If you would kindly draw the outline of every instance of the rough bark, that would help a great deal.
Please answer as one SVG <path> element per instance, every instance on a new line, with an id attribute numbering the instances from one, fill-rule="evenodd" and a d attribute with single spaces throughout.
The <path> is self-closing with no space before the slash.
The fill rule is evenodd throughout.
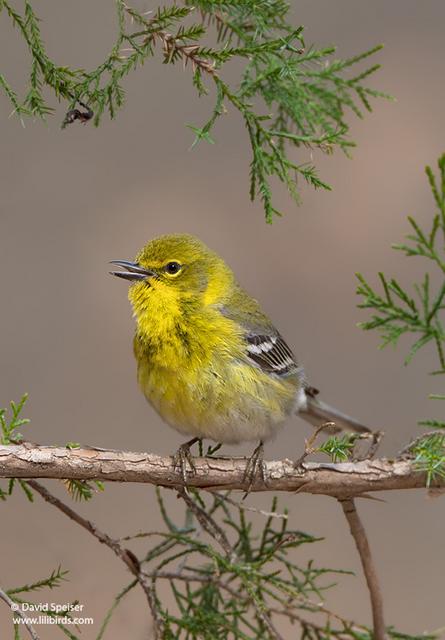
<path id="1" fill-rule="evenodd" d="M 130 482 L 140 482 L 166 486 L 180 486 L 182 482 L 180 470 L 175 468 L 171 457 L 162 457 L 155 454 L 85 448 L 71 450 L 67 448 L 25 444 L 0 446 L 0 477 L 77 479 L 82 480 L 97 479 L 107 481 Z M 297 469 L 291 460 L 265 461 L 265 485 L 261 477 L 257 477 L 251 486 L 251 491 L 285 491 L 327 495 L 339 498 L 356 496 L 370 492 L 421 488 L 426 486 L 426 475 L 417 470 L 410 459 L 391 460 L 382 458 L 357 462 L 329 463 L 302 462 Z M 187 479 L 188 485 L 212 490 L 231 489 L 246 490 L 248 484 L 243 477 L 246 466 L 246 458 L 198 458 L 194 458 L 196 470 L 194 474 L 189 473 Z M 445 488 L 445 479 L 439 477 L 431 486 Z"/>

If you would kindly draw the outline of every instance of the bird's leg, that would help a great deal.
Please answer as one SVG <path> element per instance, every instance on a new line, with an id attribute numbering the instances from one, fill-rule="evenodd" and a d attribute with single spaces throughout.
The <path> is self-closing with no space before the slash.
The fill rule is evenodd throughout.
<path id="1" fill-rule="evenodd" d="M 188 484 L 187 483 L 187 463 L 189 464 L 192 474 L 196 473 L 196 468 L 190 450 L 191 446 L 197 442 L 201 442 L 201 438 L 195 437 L 180 446 L 177 451 L 173 457 L 173 464 L 175 469 L 180 469 L 183 480 L 184 485 Z"/>
<path id="2" fill-rule="evenodd" d="M 249 458 L 248 458 L 243 478 L 244 482 L 248 481 L 248 487 L 243 497 L 243 499 L 247 496 L 259 474 L 264 484 L 266 484 L 264 462 L 264 446 L 261 440 Z"/>

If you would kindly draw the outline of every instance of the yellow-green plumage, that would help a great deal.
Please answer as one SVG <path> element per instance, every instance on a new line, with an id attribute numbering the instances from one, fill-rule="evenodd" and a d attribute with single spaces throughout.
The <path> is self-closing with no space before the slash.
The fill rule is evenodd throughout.
<path id="1" fill-rule="evenodd" d="M 183 273 L 172 279 L 167 277 L 151 278 L 149 282 L 137 282 L 130 287 L 129 296 L 137 322 L 134 350 L 138 366 L 138 380 L 143 393 L 165 421 L 182 433 L 212 439 L 219 442 L 234 442 L 265 439 L 271 436 L 274 430 L 294 409 L 301 376 L 299 372 L 281 379 L 263 371 L 249 360 L 244 335 L 249 328 L 240 323 L 247 316 L 254 328 L 270 330 L 270 322 L 260 311 L 258 303 L 240 289 L 231 271 L 219 257 L 195 238 L 180 235 L 163 237 L 150 242 L 136 258 L 136 262 L 143 267 L 161 271 L 166 262 L 176 261 L 183 265 Z"/>
<path id="2" fill-rule="evenodd" d="M 263 441 L 271 437 L 290 414 L 296 411 L 313 425 L 333 419 L 339 427 L 363 432 L 369 430 L 359 423 L 318 400 L 315 390 L 306 384 L 302 367 L 298 365 L 290 349 L 254 299 L 241 289 L 232 272 L 222 259 L 197 239 L 188 235 L 168 235 L 152 240 L 136 257 L 135 262 L 113 261 L 127 270 L 112 273 L 132 282 L 128 295 L 136 318 L 134 352 L 137 362 L 139 384 L 145 396 L 166 422 L 182 433 L 223 443 L 233 443 L 252 440 Z"/>

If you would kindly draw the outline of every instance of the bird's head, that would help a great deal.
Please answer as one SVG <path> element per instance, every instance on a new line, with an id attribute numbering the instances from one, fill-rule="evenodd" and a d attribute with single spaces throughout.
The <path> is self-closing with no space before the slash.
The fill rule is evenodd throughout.
<path id="1" fill-rule="evenodd" d="M 133 283 L 129 291 L 129 298 L 136 316 L 155 310 L 167 314 L 176 310 L 180 311 L 181 304 L 194 305 L 214 304 L 220 299 L 233 279 L 232 273 L 222 259 L 197 238 L 184 234 L 166 235 L 151 240 L 137 255 L 135 261 L 115 260 L 111 263 L 120 266 L 123 271 L 114 271 L 110 273 Z"/>

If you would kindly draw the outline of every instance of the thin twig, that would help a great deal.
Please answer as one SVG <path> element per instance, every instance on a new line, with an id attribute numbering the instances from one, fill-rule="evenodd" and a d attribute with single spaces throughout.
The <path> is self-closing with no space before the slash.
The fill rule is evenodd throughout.
<path id="1" fill-rule="evenodd" d="M 30 635 L 33 640 L 39 640 L 39 637 L 36 632 L 32 626 L 28 621 L 28 620 L 23 614 L 19 608 L 14 610 L 11 608 L 16 606 L 16 604 L 8 595 L 4 590 L 0 589 L 0 599 L 4 601 L 12 610 L 13 616 L 17 616 L 21 618 Z"/>
<path id="2" fill-rule="evenodd" d="M 253 507 L 246 506 L 245 504 L 232 499 L 228 496 L 220 493 L 215 493 L 213 494 L 223 501 L 228 503 L 234 506 L 240 510 L 247 511 L 259 514 L 264 516 L 268 518 L 274 518 L 287 520 L 289 516 L 287 513 L 279 513 L 275 512 L 267 511 Z"/>
<path id="3" fill-rule="evenodd" d="M 213 61 L 206 60 L 198 56 L 198 54 L 202 47 L 200 45 L 192 43 L 186 44 L 179 44 L 178 40 L 171 34 L 157 27 L 154 30 L 154 26 L 158 19 L 156 16 L 149 19 L 144 19 L 141 14 L 136 13 L 134 9 L 125 4 L 124 8 L 125 12 L 133 18 L 137 18 L 137 22 L 145 27 L 145 30 L 133 33 L 128 39 L 132 42 L 132 40 L 140 36 L 145 36 L 143 41 L 145 46 L 149 42 L 155 43 L 157 37 L 161 41 L 165 59 L 170 60 L 175 54 L 180 56 L 184 63 L 191 62 L 194 71 L 198 66 L 200 70 L 212 76 L 216 76 L 215 65 Z"/>
<path id="4" fill-rule="evenodd" d="M 316 634 L 316 638 L 326 638 L 326 628 L 313 621 L 307 619 L 295 612 L 286 609 L 270 608 L 269 612 L 273 614 L 287 617 L 290 621 L 299 623 L 304 633 L 308 629 L 312 629 Z M 329 631 L 329 638 L 349 638 L 352 636 L 345 630 L 336 631 L 330 628 Z M 367 631 L 366 627 L 361 628 L 357 626 L 355 627 L 360 631 Z"/>
<path id="5" fill-rule="evenodd" d="M 183 573 L 184 567 L 182 570 L 173 572 L 161 571 L 156 571 L 144 574 L 148 577 L 146 578 L 156 579 L 177 580 L 190 583 L 195 582 L 214 585 L 228 592 L 233 597 L 238 600 L 240 599 L 240 592 L 233 589 L 225 582 L 216 578 L 214 575 L 204 575 L 196 573 L 192 575 Z M 195 570 L 189 567 L 188 571 L 193 571 Z"/>
<path id="6" fill-rule="evenodd" d="M 152 532 L 139 532 L 136 534 L 127 535 L 119 538 L 118 541 L 121 542 L 133 540 L 140 538 L 143 538 L 157 536 L 164 536 L 165 532 L 154 531 Z"/>
<path id="7" fill-rule="evenodd" d="M 328 621 L 333 619 L 343 625 L 344 630 L 337 633 L 342 634 L 347 634 L 347 637 L 350 638 L 349 630 L 355 629 L 361 632 L 367 632 L 368 630 L 364 625 L 360 625 L 350 620 L 346 619 L 326 608 L 321 604 L 314 603 L 309 600 L 305 603 L 311 613 L 315 608 L 316 612 L 325 614 Z M 326 629 L 309 620 L 305 619 L 294 611 L 285 606 L 284 608 L 280 609 L 275 607 L 271 607 L 268 609 L 269 613 L 284 616 L 291 620 L 299 621 L 302 626 L 305 625 L 326 634 Z M 331 634 L 333 631 L 331 628 Z"/>
<path id="8" fill-rule="evenodd" d="M 377 451 L 384 436 L 385 435 L 383 431 L 376 431 L 371 433 L 371 444 L 367 451 L 366 450 L 365 459 L 373 459 Z"/>
<path id="9" fill-rule="evenodd" d="M 277 640 L 284 640 L 284 638 L 279 632 L 276 628 L 271 619 L 268 613 L 266 613 L 262 608 L 258 607 L 256 609 L 257 613 L 269 629 L 273 637 Z"/>
<path id="10" fill-rule="evenodd" d="M 440 430 L 436 429 L 437 430 L 433 430 L 425 432 L 419 436 L 412 440 L 405 446 L 399 451 L 398 457 L 402 457 L 406 456 L 411 453 L 413 448 L 419 444 L 424 440 L 429 437 L 434 435 L 436 436 L 440 434 Z"/>
<path id="11" fill-rule="evenodd" d="M 92 522 L 84 518 L 63 502 L 48 491 L 45 487 L 35 480 L 28 480 L 27 484 L 38 493 L 45 501 L 54 506 L 90 533 L 98 540 L 110 548 L 126 565 L 132 574 L 136 577 L 146 596 L 154 622 L 154 636 L 155 640 L 159 640 L 162 636 L 161 632 L 162 626 L 157 614 L 156 605 L 152 587 L 148 582 L 146 575 L 141 571 L 140 564 L 133 552 L 123 547 L 118 540 L 112 538 L 102 531 Z"/>
<path id="12" fill-rule="evenodd" d="M 179 496 L 182 498 L 188 507 L 193 513 L 202 527 L 222 548 L 230 560 L 233 561 L 235 553 L 224 532 L 221 528 L 209 514 L 193 500 L 185 489 L 181 487 L 178 491 Z"/>
<path id="13" fill-rule="evenodd" d="M 335 431 L 337 428 L 335 422 L 325 422 L 316 428 L 308 439 L 305 440 L 305 448 L 303 453 L 294 463 L 294 468 L 299 469 L 306 458 L 317 450 L 314 445 L 319 434 L 322 432 L 330 430 Z"/>
<path id="14" fill-rule="evenodd" d="M 348 522 L 352 537 L 353 537 L 358 551 L 370 594 L 372 612 L 374 635 L 374 640 L 387 640 L 383 609 L 383 600 L 378 578 L 372 556 L 369 543 L 366 532 L 356 509 L 354 501 L 352 498 L 338 500 L 341 504 L 344 514 Z"/>

